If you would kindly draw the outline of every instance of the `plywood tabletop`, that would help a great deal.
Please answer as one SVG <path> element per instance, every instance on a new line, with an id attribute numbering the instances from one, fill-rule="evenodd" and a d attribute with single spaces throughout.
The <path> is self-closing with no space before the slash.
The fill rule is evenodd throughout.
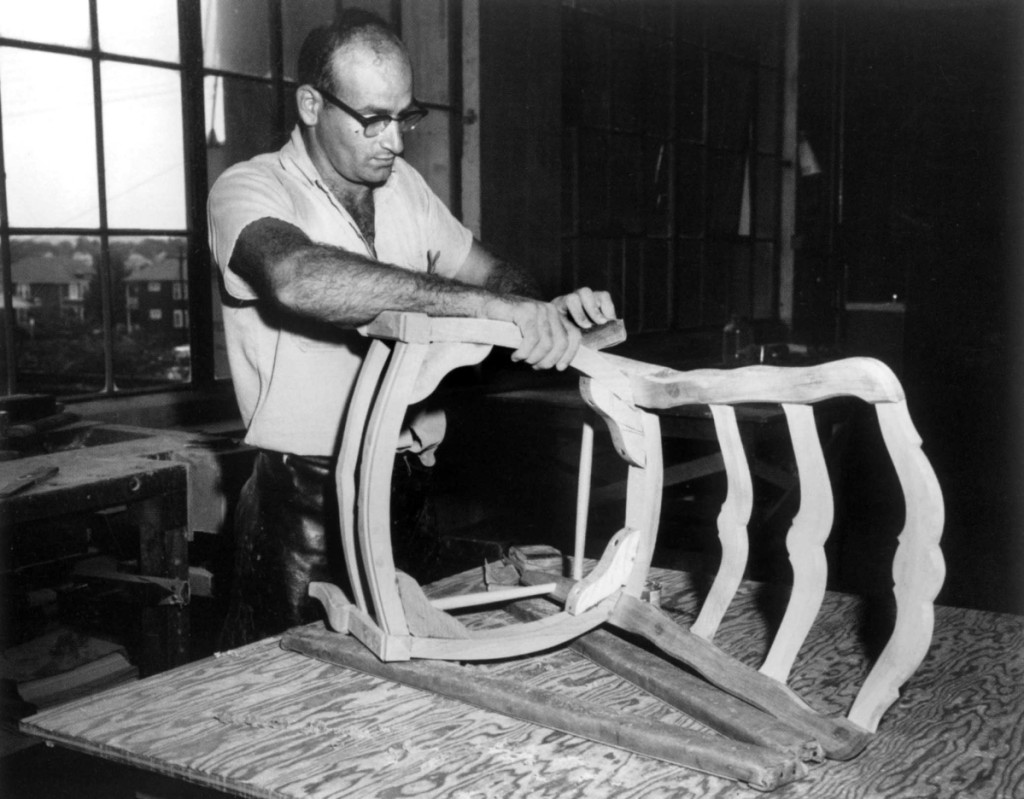
<path id="1" fill-rule="evenodd" d="M 65 745 L 247 797 L 361 797 L 384 796 L 468 797 L 712 797 L 738 799 L 764 795 L 745 786 L 555 732 L 282 650 L 277 639 L 270 639 L 39 714 L 24 722 L 24 730 Z M 830 797 L 963 796 L 998 799 L 1024 795 L 1024 617 L 938 607 L 935 638 L 930 653 L 861 756 L 849 762 L 815 765 L 806 778 L 775 791 L 775 797 Z M 866 670 L 870 612 L 864 603 L 846 595 L 828 594 L 822 617 L 800 654 L 790 685 L 823 713 L 845 712 Z M 691 729 L 703 727 L 566 649 L 538 657 L 493 664 L 464 666 L 467 680 L 482 670 Z M 724 649 L 754 665 L 763 657 L 771 598 L 760 585 L 745 584 L 715 640 Z M 655 569 L 651 575 L 663 584 L 663 607 L 686 618 L 697 605 L 697 587 L 687 574 Z M 494 612 L 479 614 L 476 623 L 497 624 L 506 617 Z M 475 575 L 454 580 L 469 585 Z"/>

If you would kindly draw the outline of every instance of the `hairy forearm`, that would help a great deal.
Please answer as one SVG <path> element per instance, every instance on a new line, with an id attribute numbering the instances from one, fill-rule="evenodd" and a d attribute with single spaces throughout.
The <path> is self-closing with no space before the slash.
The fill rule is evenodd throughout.
<path id="1" fill-rule="evenodd" d="M 281 305 L 298 314 L 344 326 L 356 326 L 370 321 L 383 311 L 390 310 L 420 312 L 436 316 L 485 316 L 485 305 L 493 298 L 488 291 L 466 285 L 450 279 L 384 264 L 332 247 L 313 245 L 293 254 L 287 276 L 283 276 L 275 295 Z"/>
<path id="2" fill-rule="evenodd" d="M 437 316 L 503 316 L 502 299 L 490 290 L 441 277 L 384 264 L 341 248 L 312 242 L 297 227 L 277 220 L 266 219 L 250 224 L 239 238 L 229 267 L 247 280 L 262 300 L 298 316 L 344 326 L 359 326 L 386 310 L 415 311 Z"/>
<path id="3" fill-rule="evenodd" d="M 502 261 L 492 272 L 484 284 L 484 288 L 499 295 L 511 295 L 541 299 L 541 288 L 531 273 L 526 269 Z"/>
<path id="4" fill-rule="evenodd" d="M 511 359 L 542 369 L 568 367 L 581 341 L 579 329 L 614 318 L 614 307 L 607 292 L 594 292 L 586 288 L 548 302 L 540 301 L 538 288 L 528 272 L 496 259 L 474 242 L 458 273 L 458 280 L 391 266 L 343 249 L 314 243 L 296 226 L 275 218 L 264 218 L 248 224 L 237 240 L 227 268 L 245 280 L 263 304 L 303 318 L 350 328 L 368 323 L 385 310 L 419 312 L 435 316 L 464 316 L 511 322 L 523 336 Z"/>

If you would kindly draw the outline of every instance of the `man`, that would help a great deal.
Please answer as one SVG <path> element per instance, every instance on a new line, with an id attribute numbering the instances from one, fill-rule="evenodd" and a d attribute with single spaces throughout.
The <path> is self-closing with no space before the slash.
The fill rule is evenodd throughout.
<path id="1" fill-rule="evenodd" d="M 524 340 L 511 357 L 540 369 L 565 369 L 579 346 L 580 329 L 615 318 L 609 294 L 582 289 L 549 302 L 538 301 L 536 284 L 526 272 L 494 257 L 452 216 L 415 170 L 402 160 L 403 136 L 427 113 L 413 101 L 411 62 L 400 40 L 382 19 L 361 10 L 346 11 L 334 25 L 312 31 L 299 56 L 298 126 L 280 152 L 263 155 L 227 170 L 212 188 L 209 203 L 211 250 L 221 274 L 226 338 L 235 391 L 247 430 L 246 441 L 259 448 L 253 473 L 242 492 L 236 514 L 236 561 L 231 603 L 222 644 L 234 647 L 316 617 L 306 592 L 310 579 L 343 582 L 335 528 L 332 466 L 346 405 L 367 345 L 354 329 L 387 309 L 494 319 L 516 323 Z M 402 499 L 444 434 L 444 415 L 423 409 L 407 420 L 396 465 L 396 491 Z"/>

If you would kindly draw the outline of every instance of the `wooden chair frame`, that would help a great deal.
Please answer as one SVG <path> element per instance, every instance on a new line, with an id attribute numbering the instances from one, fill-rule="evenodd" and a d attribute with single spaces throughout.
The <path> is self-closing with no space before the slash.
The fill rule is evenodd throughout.
<path id="1" fill-rule="evenodd" d="M 590 454 L 584 429 L 576 550 L 572 579 L 524 569 L 520 587 L 431 602 L 412 579 L 395 570 L 390 541 L 390 481 L 400 430 L 409 406 L 428 397 L 452 369 L 481 362 L 495 345 L 514 349 L 522 339 L 514 325 L 486 320 L 439 318 L 389 311 L 362 330 L 373 339 L 355 388 L 344 430 L 336 475 L 344 549 L 354 604 L 336 586 L 315 582 L 309 590 L 323 602 L 333 629 L 352 634 L 381 660 L 485 660 L 532 654 L 568 642 L 604 625 L 641 635 L 670 656 L 693 668 L 712 684 L 781 720 L 813 733 L 829 757 L 847 758 L 858 752 L 927 652 L 933 627 L 933 603 L 945 575 L 939 544 L 944 515 L 941 491 L 910 418 L 900 383 L 885 365 L 873 359 L 852 358 L 810 367 L 751 366 L 738 369 L 682 372 L 581 347 L 571 366 L 581 374 L 581 396 L 606 422 L 617 452 L 629 464 L 624 528 L 610 542 L 598 564 L 584 577 L 581 569 Z M 906 518 L 892 566 L 897 617 L 892 635 L 864 681 L 845 719 L 828 718 L 815 712 L 786 685 L 792 666 L 821 606 L 827 580 L 824 547 L 832 522 L 832 495 L 812 408 L 814 402 L 850 395 L 873 405 L 905 498 Z M 686 404 L 709 405 L 724 458 L 728 489 L 718 521 L 723 561 L 697 618 L 688 630 L 642 599 L 658 530 L 663 470 L 659 421 L 654 411 Z M 794 575 L 791 598 L 764 663 L 756 670 L 734 660 L 711 642 L 739 586 L 747 560 L 747 528 L 752 506 L 752 483 L 732 405 L 752 402 L 781 403 L 789 426 L 800 482 L 801 505 L 786 538 Z M 469 630 L 446 610 L 490 603 L 545 595 L 563 605 L 560 611 L 495 630 Z"/>

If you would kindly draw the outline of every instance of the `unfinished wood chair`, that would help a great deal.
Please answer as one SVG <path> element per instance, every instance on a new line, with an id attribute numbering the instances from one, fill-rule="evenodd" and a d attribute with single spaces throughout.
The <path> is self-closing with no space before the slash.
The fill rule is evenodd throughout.
<path id="1" fill-rule="evenodd" d="M 583 575 L 591 433 L 585 427 L 572 577 L 522 568 L 520 586 L 430 601 L 411 578 L 395 570 L 390 543 L 390 480 L 400 429 L 408 407 L 428 397 L 452 369 L 481 362 L 495 345 L 514 349 L 522 339 L 514 325 L 486 320 L 433 318 L 418 314 L 384 313 L 363 330 L 373 340 L 358 379 L 346 421 L 336 475 L 344 550 L 354 602 L 333 585 L 314 583 L 310 592 L 323 602 L 334 631 L 352 634 L 381 661 L 498 659 L 535 653 L 575 640 L 596 649 L 590 656 L 678 706 L 692 709 L 697 688 L 663 672 L 665 663 L 622 654 L 596 630 L 603 625 L 640 636 L 698 673 L 719 692 L 739 698 L 797 736 L 811 736 L 825 756 L 842 759 L 857 754 L 928 651 L 933 625 L 933 602 L 943 580 L 944 566 L 938 544 L 943 523 L 942 493 L 912 424 L 900 384 L 888 368 L 874 359 L 853 358 L 811 367 L 754 366 L 737 369 L 681 372 L 581 347 L 571 366 L 581 374 L 581 396 L 606 422 L 617 452 L 628 465 L 626 509 L 622 529 L 612 538 L 595 568 Z M 820 715 L 786 685 L 791 668 L 821 606 L 826 584 L 825 544 L 832 522 L 832 495 L 811 404 L 839 396 L 855 396 L 873 405 L 905 497 L 906 517 L 893 564 L 896 621 L 892 635 L 859 690 L 845 719 Z M 711 409 L 727 474 L 728 492 L 718 520 L 722 564 L 696 620 L 688 629 L 642 599 L 658 530 L 663 472 L 658 409 L 706 403 Z M 740 585 L 747 558 L 747 525 L 752 509 L 752 482 L 732 406 L 750 402 L 781 403 L 788 421 L 799 476 L 801 504 L 787 537 L 793 575 L 792 594 L 780 627 L 760 669 L 746 666 L 716 647 L 712 640 Z M 561 609 L 495 630 L 470 630 L 448 611 L 544 595 Z M 800 774 L 791 762 L 747 781 L 767 789 Z M 760 719 L 732 724 L 734 737 L 751 736 Z M 324 656 L 322 644 L 309 653 Z M 506 696 L 495 707 L 508 707 Z"/>

